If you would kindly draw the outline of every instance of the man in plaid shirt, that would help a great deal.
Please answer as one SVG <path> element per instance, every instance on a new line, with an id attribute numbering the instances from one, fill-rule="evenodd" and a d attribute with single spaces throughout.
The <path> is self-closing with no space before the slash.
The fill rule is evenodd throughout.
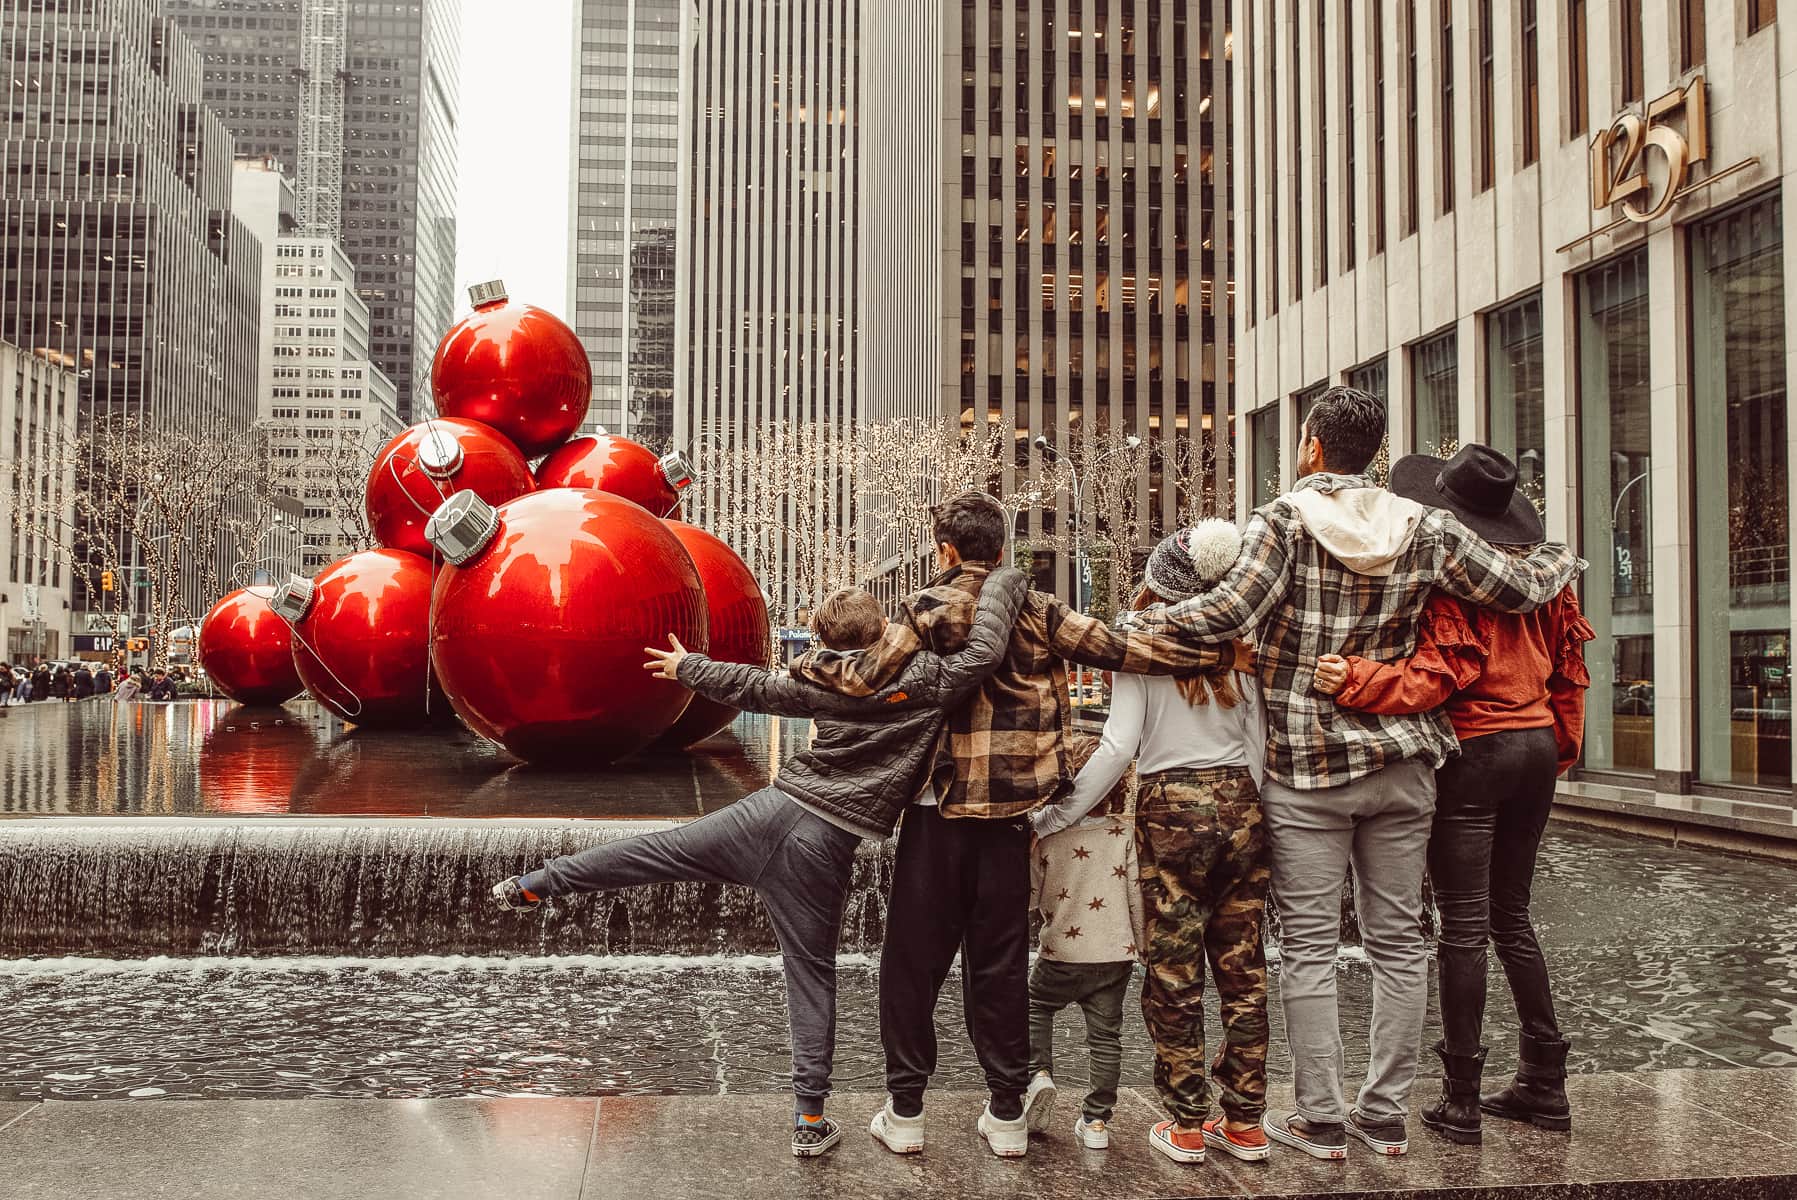
<path id="1" fill-rule="evenodd" d="M 1264 1121 L 1268 1136 L 1321 1159 L 1345 1159 L 1349 1135 L 1384 1155 L 1407 1152 L 1405 1118 L 1421 1040 L 1427 990 L 1427 950 L 1420 919 L 1422 878 L 1434 804 L 1434 772 L 1459 746 L 1443 713 L 1391 716 L 1344 709 L 1311 687 L 1314 664 L 1322 653 L 1397 660 L 1413 653 L 1420 611 L 1433 588 L 1502 612 L 1529 612 L 1557 596 L 1583 566 L 1567 546 L 1547 544 L 1525 556 L 1492 547 L 1452 516 L 1372 487 L 1364 473 L 1385 436 L 1384 406 L 1366 392 L 1338 386 L 1321 396 L 1307 418 L 1299 449 L 1299 481 L 1293 491 L 1251 514 L 1236 567 L 1215 589 L 1170 607 L 1139 614 L 1135 628 L 1213 641 L 1244 637 L 1254 640 L 1270 719 L 1263 806 L 1271 841 L 1274 892 L 1282 925 L 1281 994 L 1295 1074 L 1297 1113 Z M 1340 891 L 1352 863 L 1358 914 L 1374 980 L 1370 1067 L 1352 1111 L 1342 1112 L 1343 1055 L 1334 981 L 1340 934 Z"/>
<path id="2" fill-rule="evenodd" d="M 1031 591 L 1019 613 L 1003 660 L 970 699 L 948 715 L 926 793 L 907 809 L 901 826 L 880 969 L 880 1018 L 890 1100 L 870 1129 L 890 1149 L 903 1154 L 923 1149 L 923 1096 L 938 1059 L 934 1017 L 937 995 L 959 950 L 968 1027 L 992 1097 L 977 1126 L 996 1154 L 1016 1157 L 1028 1149 L 1021 1101 L 1029 1080 L 1028 1007 L 1028 915 L 1031 898 L 1029 812 L 1071 790 L 1072 776 L 1064 734 L 1070 718 L 1065 662 L 1138 674 L 1169 674 L 1235 663 L 1238 649 L 1228 641 L 1208 646 L 1141 633 L 1121 633 L 1043 593 Z M 994 569 L 1009 536 L 1009 516 L 992 497 L 968 491 L 945 502 L 931 514 L 941 573 L 922 591 L 901 602 L 881 641 L 854 656 L 802 657 L 791 670 L 800 679 L 852 696 L 870 695 L 891 681 L 920 647 L 947 654 L 966 642 L 983 581 Z"/>

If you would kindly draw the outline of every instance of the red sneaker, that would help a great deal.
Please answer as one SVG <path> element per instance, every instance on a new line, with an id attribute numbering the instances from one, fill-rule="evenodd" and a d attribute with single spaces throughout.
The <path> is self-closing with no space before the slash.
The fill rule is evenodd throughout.
<path id="1" fill-rule="evenodd" d="M 1244 1161 L 1265 1161 L 1270 1155 L 1270 1143 L 1264 1131 L 1257 1126 L 1249 1130 L 1240 1131 L 1228 1129 L 1224 1118 L 1218 1117 L 1204 1122 L 1201 1128 L 1204 1143 Z"/>
<path id="2" fill-rule="evenodd" d="M 1162 1121 L 1150 1129 L 1149 1140 L 1152 1147 L 1175 1162 L 1186 1164 L 1203 1163 L 1205 1156 L 1205 1136 L 1201 1133 L 1193 1133 L 1179 1130 L 1173 1121 Z"/>

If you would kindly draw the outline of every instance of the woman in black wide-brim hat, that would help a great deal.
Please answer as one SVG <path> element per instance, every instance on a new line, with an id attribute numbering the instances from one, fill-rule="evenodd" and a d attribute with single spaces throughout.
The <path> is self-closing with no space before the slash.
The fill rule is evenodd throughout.
<path id="1" fill-rule="evenodd" d="M 1525 616 L 1493 612 L 1436 592 L 1423 610 L 1414 656 L 1391 664 L 1328 655 L 1319 662 L 1316 686 L 1343 706 L 1385 713 L 1423 712 L 1444 705 L 1462 749 L 1437 772 L 1437 805 L 1427 857 L 1441 916 L 1438 960 L 1443 1036 L 1436 1049 L 1444 1065 L 1443 1097 L 1421 1113 L 1424 1124 L 1459 1143 L 1480 1141 L 1481 1111 L 1561 1131 L 1571 1126 L 1564 1085 L 1568 1043 L 1557 1024 L 1547 967 L 1530 918 L 1531 879 L 1558 778 L 1580 756 L 1587 675 L 1582 645 L 1594 637 L 1570 586 L 1546 606 Z M 1492 543 L 1525 554 L 1545 538 L 1541 516 L 1517 487 L 1516 465 L 1486 445 L 1468 444 L 1449 460 L 1413 454 L 1394 464 L 1389 488 L 1400 496 L 1453 512 L 1465 525 Z M 1521 1021 L 1521 1062 L 1514 1081 L 1502 1091 L 1480 1097 L 1488 941 L 1496 946 Z"/>

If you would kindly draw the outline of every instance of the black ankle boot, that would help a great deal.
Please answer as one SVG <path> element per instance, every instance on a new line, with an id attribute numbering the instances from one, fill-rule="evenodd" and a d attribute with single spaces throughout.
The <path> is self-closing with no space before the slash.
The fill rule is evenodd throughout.
<path id="1" fill-rule="evenodd" d="M 1438 1102 L 1422 1110 L 1420 1117 L 1425 1126 L 1440 1133 L 1450 1141 L 1459 1144 L 1479 1144 L 1481 1140 L 1481 1114 L 1479 1088 L 1487 1050 L 1483 1046 L 1473 1055 L 1448 1052 L 1444 1042 L 1438 1042 L 1435 1049 L 1444 1067 L 1441 1098 Z"/>
<path id="2" fill-rule="evenodd" d="M 1565 1066 L 1569 1048 L 1568 1040 L 1541 1041 L 1524 1035 L 1521 1041 L 1521 1061 L 1514 1082 L 1501 1091 L 1481 1096 L 1480 1105 L 1484 1112 L 1504 1119 L 1527 1122 L 1546 1130 L 1565 1131 L 1571 1128 L 1570 1110 L 1565 1090 Z"/>

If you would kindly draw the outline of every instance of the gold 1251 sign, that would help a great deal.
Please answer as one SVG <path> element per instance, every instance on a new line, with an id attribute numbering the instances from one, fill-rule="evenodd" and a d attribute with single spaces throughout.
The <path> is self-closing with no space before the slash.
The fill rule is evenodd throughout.
<path id="1" fill-rule="evenodd" d="M 1622 113 L 1609 128 L 1599 133 L 1590 146 L 1593 208 L 1601 210 L 1621 202 L 1623 215 L 1633 222 L 1650 222 L 1666 213 L 1684 188 L 1689 167 L 1708 158 L 1707 101 L 1705 79 L 1700 75 L 1684 86 L 1662 95 L 1646 106 L 1645 117 L 1631 111 Z M 1655 153 L 1664 160 L 1665 176 L 1656 186 L 1649 181 L 1648 160 Z"/>

